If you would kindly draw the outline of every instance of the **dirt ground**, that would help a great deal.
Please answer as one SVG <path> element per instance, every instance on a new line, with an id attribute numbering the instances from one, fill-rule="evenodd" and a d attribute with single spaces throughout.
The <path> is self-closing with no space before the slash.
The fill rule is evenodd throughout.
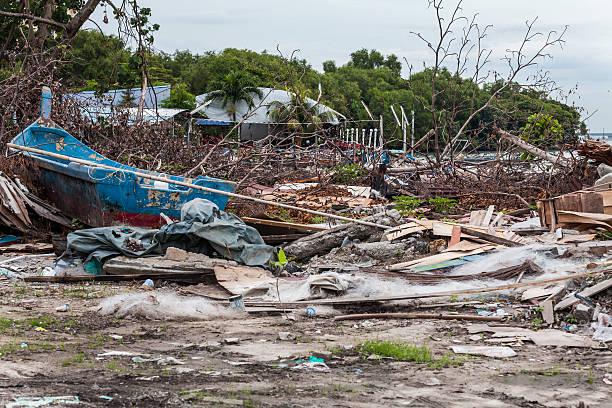
<path id="1" fill-rule="evenodd" d="M 142 291 L 138 284 L 46 284 L 24 283 L 0 278 L 0 403 L 9 404 L 21 397 L 77 396 L 81 406 L 196 406 L 361 407 L 384 406 L 439 407 L 612 407 L 612 387 L 603 381 L 606 374 L 612 372 L 612 352 L 608 350 L 545 348 L 526 343 L 511 346 L 519 355 L 503 359 L 454 355 L 448 348 L 458 344 L 486 344 L 483 340 L 470 340 L 466 322 L 400 320 L 338 321 L 322 316 L 308 317 L 303 314 L 263 314 L 190 321 L 162 321 L 133 317 L 102 316 L 95 311 L 102 298 L 117 294 Z M 388 358 L 369 358 L 359 353 L 357 345 L 368 339 L 393 340 L 426 346 L 442 364 L 403 362 Z M 296 359 L 323 358 L 330 372 L 296 369 Z M 281 342 L 278 332 L 290 332 L 296 339 Z M 57 312 L 56 307 L 70 303 L 69 312 Z"/>

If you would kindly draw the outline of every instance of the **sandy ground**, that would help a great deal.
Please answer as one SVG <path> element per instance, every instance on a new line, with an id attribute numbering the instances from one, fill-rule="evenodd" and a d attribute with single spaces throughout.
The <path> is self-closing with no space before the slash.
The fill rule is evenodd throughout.
<path id="1" fill-rule="evenodd" d="M 604 382 L 605 375 L 612 372 L 612 352 L 608 350 L 546 348 L 527 343 L 511 346 L 519 355 L 509 358 L 463 357 L 452 354 L 449 347 L 459 344 L 485 345 L 485 339 L 471 340 L 464 322 L 382 320 L 339 322 L 324 316 L 308 317 L 299 313 L 286 316 L 278 314 L 236 315 L 229 318 L 212 315 L 207 320 L 165 321 L 132 316 L 101 316 L 96 310 L 102 299 L 116 294 L 142 292 L 137 284 L 26 284 L 0 278 L 0 403 L 7 404 L 21 397 L 78 396 L 81 406 L 211 406 L 352 407 L 395 406 L 422 407 L 612 407 L 612 387 Z M 430 363 L 401 362 L 390 358 L 370 359 L 356 351 L 358 344 L 366 339 L 393 340 L 427 346 L 438 360 L 446 359 L 447 367 L 435 367 Z M 330 372 L 296 369 L 296 360 L 310 357 L 324 358 Z M 295 340 L 279 341 L 279 332 L 291 332 Z M 56 307 L 70 303 L 69 312 L 57 312 Z"/>

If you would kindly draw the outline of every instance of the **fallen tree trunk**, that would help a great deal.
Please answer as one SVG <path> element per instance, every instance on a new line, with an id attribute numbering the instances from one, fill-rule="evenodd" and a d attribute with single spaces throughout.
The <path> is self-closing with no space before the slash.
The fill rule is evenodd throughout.
<path id="1" fill-rule="evenodd" d="M 369 238 L 373 235 L 381 232 L 380 228 L 374 227 L 367 225 L 350 223 L 352 224 L 343 224 L 324 231 L 321 231 L 298 240 L 285 247 L 284 251 L 288 257 L 300 261 L 316 255 L 320 255 L 328 253 L 331 249 L 340 247 L 345 238 L 352 240 L 356 239 L 363 240 Z M 398 221 L 381 213 L 364 219 L 375 225 L 393 225 L 398 223 Z"/>
<path id="2" fill-rule="evenodd" d="M 494 134 L 506 140 L 519 147 L 523 150 L 535 156 L 552 163 L 558 165 L 562 167 L 570 167 L 571 163 L 565 159 L 560 156 L 556 156 L 534 146 L 518 137 L 496 127 L 495 127 L 493 131 Z"/>

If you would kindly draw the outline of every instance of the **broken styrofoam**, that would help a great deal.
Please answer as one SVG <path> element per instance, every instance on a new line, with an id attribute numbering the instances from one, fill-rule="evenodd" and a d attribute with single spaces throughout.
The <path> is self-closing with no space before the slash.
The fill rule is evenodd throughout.
<path id="1" fill-rule="evenodd" d="M 473 346 L 461 345 L 459 346 L 452 346 L 453 352 L 457 354 L 482 355 L 487 357 L 502 358 L 513 357 L 517 355 L 515 351 L 508 347 L 504 346 Z"/>

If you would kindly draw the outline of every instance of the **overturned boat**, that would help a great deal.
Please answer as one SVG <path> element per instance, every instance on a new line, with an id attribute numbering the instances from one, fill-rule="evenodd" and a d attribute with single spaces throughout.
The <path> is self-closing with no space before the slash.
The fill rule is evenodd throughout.
<path id="1" fill-rule="evenodd" d="M 158 227 L 163 224 L 162 214 L 175 219 L 180 218 L 180 209 L 183 204 L 195 198 L 204 198 L 216 204 L 220 209 L 224 209 L 229 197 L 225 195 L 151 179 L 143 175 L 158 176 L 168 180 L 191 184 L 216 190 L 232 193 L 237 185 L 233 182 L 203 176 L 193 179 L 189 179 L 136 168 L 116 162 L 100 155 L 50 120 L 51 98 L 49 89 L 43 89 L 42 113 L 41 118 L 29 126 L 12 140 L 12 144 L 37 149 L 40 153 L 22 152 L 32 163 L 28 167 L 33 180 L 37 180 L 38 184 L 52 202 L 69 217 L 77 219 L 90 226 L 130 225 L 138 227 Z M 111 168 L 101 168 L 100 164 Z M 64 158 L 52 157 L 55 154 Z M 68 160 L 77 158 L 78 162 Z M 90 162 L 91 166 L 82 162 Z M 50 153 L 46 155 L 42 151 Z"/>

